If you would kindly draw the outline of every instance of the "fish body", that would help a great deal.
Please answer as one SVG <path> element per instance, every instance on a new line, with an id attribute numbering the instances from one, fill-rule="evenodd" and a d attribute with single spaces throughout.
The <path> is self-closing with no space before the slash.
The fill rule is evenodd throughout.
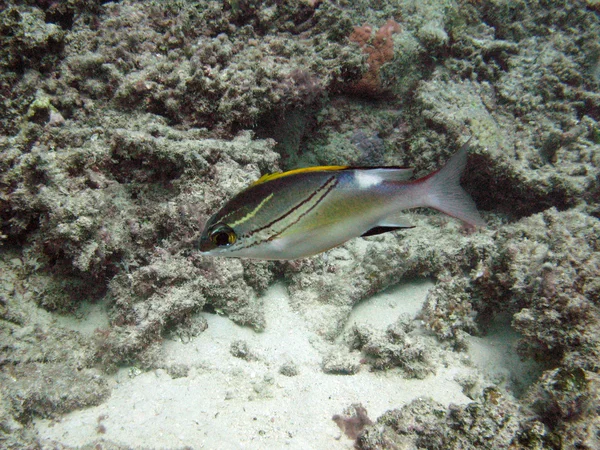
<path id="1" fill-rule="evenodd" d="M 466 163 L 468 150 L 468 142 L 448 162 L 442 169 L 417 180 L 410 181 L 413 170 L 393 167 L 355 168 L 340 166 L 315 167 L 264 176 L 228 201 L 207 223 L 200 239 L 200 251 L 215 256 L 251 258 L 269 260 L 288 260 L 314 255 L 339 245 L 353 238 L 412 226 L 399 217 L 402 210 L 418 207 L 431 207 L 457 218 L 472 226 L 485 226 L 470 196 L 458 185 Z"/>

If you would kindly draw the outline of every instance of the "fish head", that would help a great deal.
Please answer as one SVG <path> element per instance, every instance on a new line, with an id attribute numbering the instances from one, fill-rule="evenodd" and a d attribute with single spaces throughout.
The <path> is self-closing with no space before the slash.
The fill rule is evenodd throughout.
<path id="1" fill-rule="evenodd" d="M 220 211 L 208 221 L 197 244 L 197 248 L 205 255 L 223 257 L 248 258 L 266 260 L 273 260 L 292 259 L 300 256 L 294 256 L 294 250 L 301 250 L 300 246 L 294 246 L 294 242 L 288 238 L 280 238 L 257 243 L 248 236 L 248 230 L 253 231 L 252 223 L 246 223 L 239 225 L 235 223 L 227 223 Z"/>
<path id="2" fill-rule="evenodd" d="M 204 253 L 216 256 L 237 256 L 236 249 L 240 245 L 238 234 L 234 228 L 222 221 L 218 214 L 215 214 L 207 223 L 201 235 L 198 245 L 199 250 Z"/>

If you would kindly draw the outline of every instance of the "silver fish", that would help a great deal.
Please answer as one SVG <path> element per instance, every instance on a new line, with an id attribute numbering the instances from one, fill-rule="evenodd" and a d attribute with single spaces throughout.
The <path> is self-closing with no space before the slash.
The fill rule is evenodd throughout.
<path id="1" fill-rule="evenodd" d="M 200 239 L 199 248 L 203 253 L 216 256 L 251 258 L 267 260 L 289 260 L 318 254 L 359 236 L 367 236 L 411 226 L 398 215 L 403 210 L 418 207 L 430 207 L 461 220 L 470 226 L 486 226 L 471 198 L 460 186 L 460 177 L 466 165 L 468 150 L 468 141 L 447 163 L 443 168 L 417 180 L 410 181 L 412 170 L 392 167 L 354 168 L 343 166 L 323 166 L 300 169 L 264 176 L 228 201 L 207 223 Z"/>

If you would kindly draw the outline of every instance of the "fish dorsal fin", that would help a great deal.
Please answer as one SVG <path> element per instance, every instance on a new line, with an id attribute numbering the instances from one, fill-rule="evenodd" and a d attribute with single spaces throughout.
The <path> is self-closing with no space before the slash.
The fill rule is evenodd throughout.
<path id="1" fill-rule="evenodd" d="M 366 171 L 364 172 L 376 177 L 382 181 L 407 181 L 411 179 L 413 175 L 413 169 L 409 168 L 395 167 L 366 167 L 364 168 L 356 168 L 356 170 Z"/>
<path id="2" fill-rule="evenodd" d="M 372 175 L 376 176 L 383 181 L 407 181 L 413 176 L 413 169 L 394 166 L 386 167 L 356 167 L 336 165 L 330 166 L 317 166 L 295 169 L 284 172 L 278 172 L 264 175 L 250 185 L 255 186 L 273 180 L 291 175 L 313 172 L 322 171 L 356 170 L 365 171 Z"/>
<path id="3" fill-rule="evenodd" d="M 350 168 L 347 166 L 312 166 L 314 167 L 301 168 L 288 171 L 284 172 L 278 172 L 264 175 L 253 183 L 251 186 L 255 186 L 263 183 L 287 176 L 292 175 L 303 173 L 321 171 L 329 171 L 344 170 Z"/>

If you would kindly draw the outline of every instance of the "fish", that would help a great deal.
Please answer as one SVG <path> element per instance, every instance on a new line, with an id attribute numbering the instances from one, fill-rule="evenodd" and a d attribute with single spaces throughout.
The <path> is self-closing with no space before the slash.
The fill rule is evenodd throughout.
<path id="1" fill-rule="evenodd" d="M 213 256 L 247 258 L 266 260 L 290 260 L 312 256 L 326 251 L 354 238 L 374 235 L 401 229 L 414 227 L 401 215 L 403 211 L 418 207 L 429 207 L 460 220 L 470 227 L 485 227 L 485 223 L 470 196 L 460 185 L 460 178 L 466 166 L 470 139 L 447 162 L 442 168 L 416 180 L 412 180 L 413 169 L 397 167 L 318 166 L 265 175 L 226 202 L 207 222 L 197 245 L 201 253 Z"/>

